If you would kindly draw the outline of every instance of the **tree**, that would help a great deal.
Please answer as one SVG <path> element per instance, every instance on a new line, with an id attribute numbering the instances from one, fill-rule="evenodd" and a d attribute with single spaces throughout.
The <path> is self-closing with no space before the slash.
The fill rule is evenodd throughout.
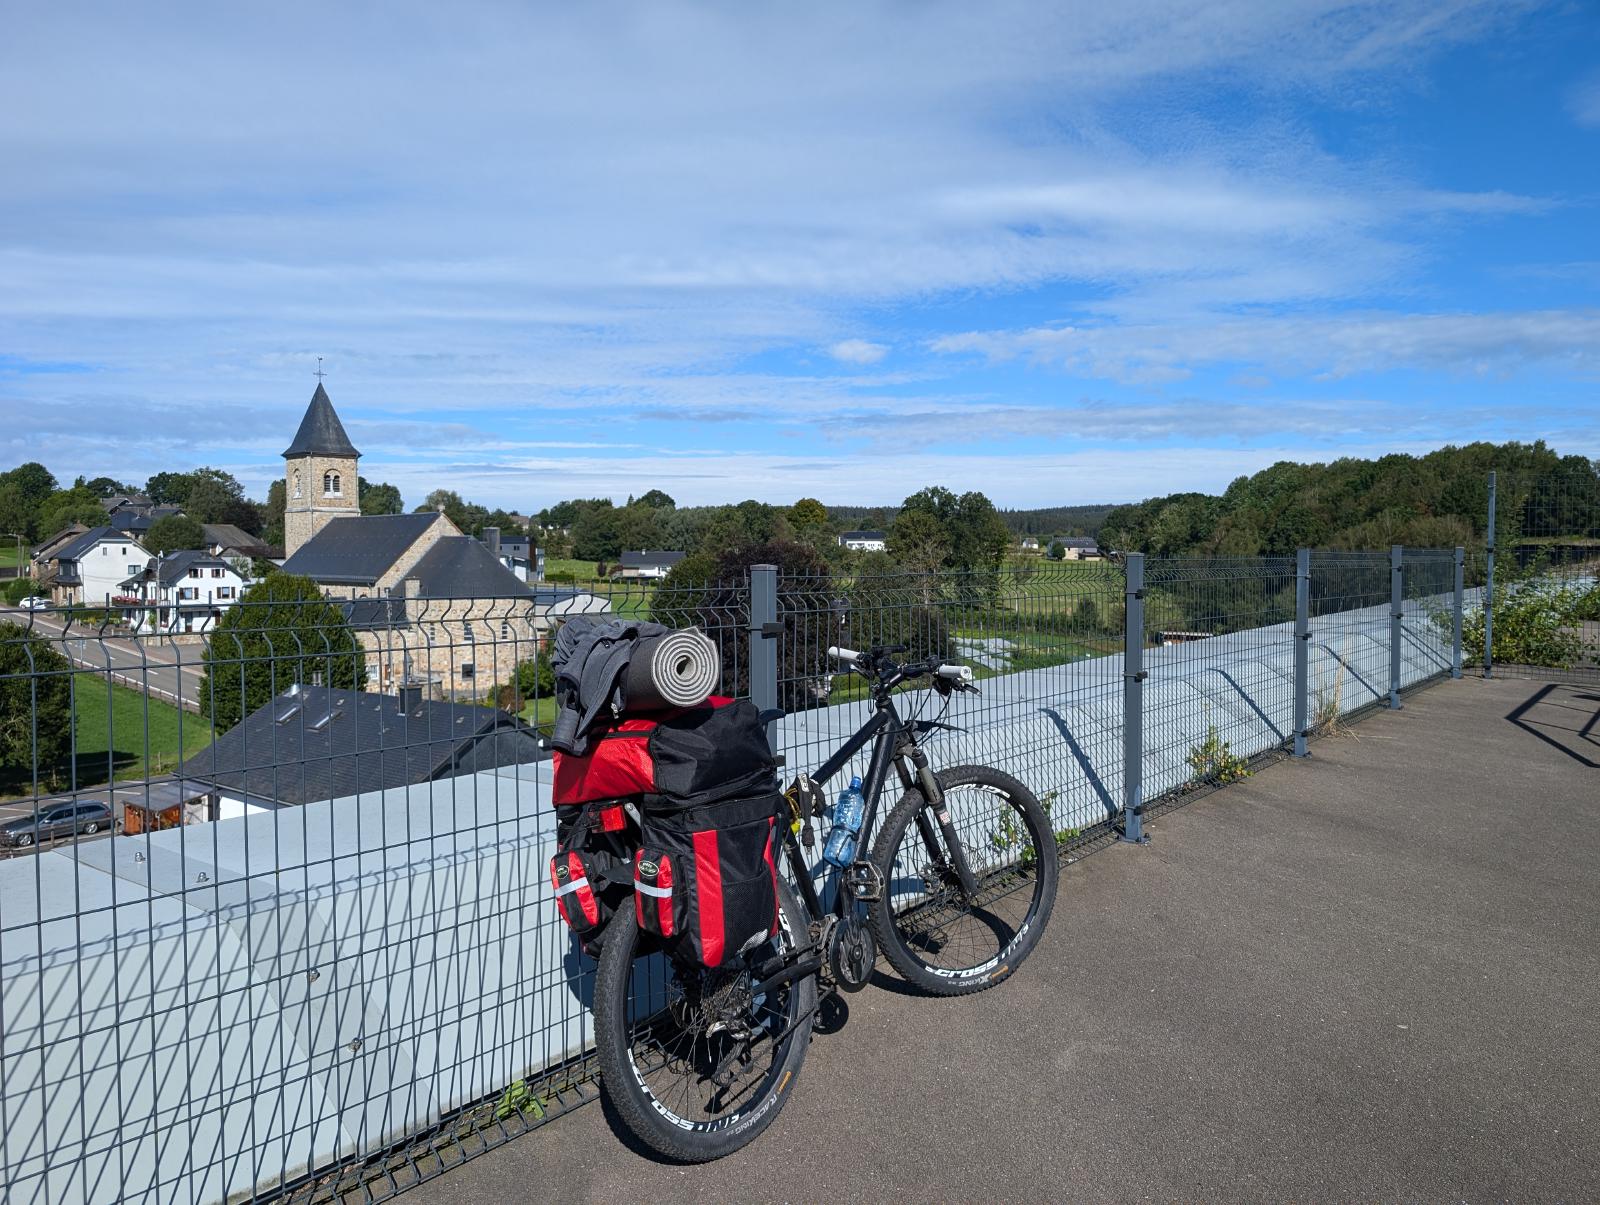
<path id="1" fill-rule="evenodd" d="M 622 533 L 621 512 L 607 500 L 586 506 L 579 512 L 572 524 L 571 532 L 574 557 L 581 560 L 605 560 L 617 558 L 622 548 Z"/>
<path id="2" fill-rule="evenodd" d="M 464 534 L 474 534 L 482 525 L 483 519 L 488 513 L 485 508 L 465 501 L 458 492 L 440 488 L 429 493 L 421 506 L 417 508 L 418 512 L 442 512 Z"/>
<path id="3" fill-rule="evenodd" d="M 148 552 L 158 557 L 173 551 L 199 549 L 205 546 L 204 532 L 201 524 L 183 514 L 165 516 L 152 523 L 146 535 L 140 542 Z"/>
<path id="4" fill-rule="evenodd" d="M 153 503 L 164 505 L 184 505 L 193 482 L 193 474 L 168 472 L 164 471 L 153 475 L 148 478 L 143 492 L 150 498 Z"/>
<path id="5" fill-rule="evenodd" d="M 202 708 L 219 734 L 229 729 L 293 683 L 321 684 L 336 689 L 364 689 L 366 682 L 365 656 L 341 612 L 324 598 L 311 578 L 278 572 L 249 588 L 236 606 L 224 612 L 207 642 L 200 688 Z"/>
<path id="6" fill-rule="evenodd" d="M 285 544 L 284 519 L 286 507 L 286 488 L 284 480 L 280 477 L 274 480 L 269 487 L 266 501 L 262 508 L 263 530 L 262 541 L 275 548 L 282 548 Z"/>
<path id="7" fill-rule="evenodd" d="M 1050 559 L 1058 561 L 1064 560 L 1066 551 L 1064 546 L 1059 540 L 1050 542 L 1047 555 Z"/>
<path id="8" fill-rule="evenodd" d="M 827 563 L 808 545 L 789 541 L 744 545 L 716 556 L 703 552 L 684 558 L 662 581 L 652 601 L 652 617 L 674 628 L 697 626 L 718 645 L 723 667 L 718 693 L 747 697 L 750 693 L 748 582 L 752 564 L 778 565 L 778 611 L 784 629 L 779 638 L 779 705 L 792 712 L 817 706 L 827 702 L 831 670 L 825 650 L 833 640 L 833 611 L 817 602 L 831 598 L 834 589 Z"/>
<path id="9" fill-rule="evenodd" d="M 74 717 L 72 707 L 69 664 L 45 639 L 9 622 L 0 622 L 0 772 L 11 782 L 57 778 L 72 753 Z"/>
<path id="10" fill-rule="evenodd" d="M 358 478 L 358 496 L 361 515 L 377 515 L 400 514 L 404 512 L 403 500 L 398 487 L 388 483 L 372 483 L 364 478 Z"/>
<path id="11" fill-rule="evenodd" d="M 660 489 L 651 489 L 636 499 L 630 499 L 629 505 L 637 505 L 655 509 L 674 509 L 676 504 L 673 498 Z"/>
<path id="12" fill-rule="evenodd" d="M 242 485 L 230 473 L 212 468 L 201 468 L 187 475 L 189 482 L 186 494 L 179 503 L 187 514 L 199 523 L 232 524 L 252 534 L 258 534 L 262 528 L 262 517 L 259 509 L 245 498 Z"/>
<path id="13" fill-rule="evenodd" d="M 45 498 L 38 511 L 38 529 L 41 537 L 48 536 L 76 522 L 92 528 L 105 522 L 106 513 L 99 496 L 85 486 L 76 486 L 67 490 L 56 491 Z"/>
<path id="14" fill-rule="evenodd" d="M 104 498 L 119 494 L 128 494 L 134 492 L 131 487 L 107 476 L 99 476 L 85 482 L 86 487 L 99 497 Z"/>
<path id="15" fill-rule="evenodd" d="M 26 462 L 0 476 L 0 530 L 23 533 L 29 540 L 51 533 L 39 531 L 41 523 L 40 511 L 43 503 L 57 488 L 57 481 L 45 467 L 37 462 Z"/>
<path id="16" fill-rule="evenodd" d="M 790 508 L 788 517 L 790 522 L 797 531 L 813 527 L 821 527 L 826 528 L 830 526 L 828 514 L 826 508 L 819 500 L 807 497 L 799 500 Z"/>

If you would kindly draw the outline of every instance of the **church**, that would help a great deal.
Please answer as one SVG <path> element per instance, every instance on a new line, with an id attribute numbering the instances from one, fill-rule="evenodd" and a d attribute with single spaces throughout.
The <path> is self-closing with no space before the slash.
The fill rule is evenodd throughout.
<path id="1" fill-rule="evenodd" d="M 564 615 L 611 609 L 606 601 L 573 589 L 530 588 L 483 542 L 463 532 L 442 512 L 363 516 L 359 506 L 359 452 L 352 444 L 320 380 L 292 442 L 285 450 L 284 572 L 311 578 L 344 613 L 367 652 L 368 689 L 393 693 L 402 685 L 423 687 L 427 693 L 450 698 L 483 698 L 512 678 L 517 662 L 533 657 L 553 621 Z M 484 534 L 493 542 L 498 533 L 488 528 Z"/>

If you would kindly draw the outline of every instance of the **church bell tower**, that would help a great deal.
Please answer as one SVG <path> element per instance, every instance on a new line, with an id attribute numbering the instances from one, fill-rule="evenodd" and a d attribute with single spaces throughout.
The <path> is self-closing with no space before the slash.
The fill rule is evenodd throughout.
<path id="1" fill-rule="evenodd" d="M 286 556 L 291 556 L 333 518 L 359 515 L 358 472 L 359 453 L 350 441 L 320 380 L 293 441 L 282 454 L 286 462 L 284 534 Z"/>

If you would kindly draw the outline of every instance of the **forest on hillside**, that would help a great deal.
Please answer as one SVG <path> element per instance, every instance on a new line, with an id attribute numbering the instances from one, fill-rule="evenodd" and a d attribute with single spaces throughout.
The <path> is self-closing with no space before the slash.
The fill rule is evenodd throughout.
<path id="1" fill-rule="evenodd" d="M 1222 495 L 1178 493 L 1112 509 L 1098 532 L 1102 548 L 1166 555 L 1288 555 L 1298 547 L 1379 548 L 1395 544 L 1435 547 L 1481 546 L 1487 529 L 1488 475 L 1492 469 L 1498 474 L 1497 534 L 1500 542 L 1600 539 L 1600 463 L 1577 455 L 1562 456 L 1542 442 L 1480 443 L 1446 447 L 1419 457 L 1399 453 L 1369 460 L 1350 458 L 1311 464 L 1280 462 L 1256 474 L 1236 479 Z"/>
<path id="2" fill-rule="evenodd" d="M 998 508 L 1000 518 L 1015 536 L 1095 536 L 1107 515 L 1115 509 L 1112 503 L 1024 509 Z M 895 507 L 840 506 L 828 505 L 828 517 L 836 526 L 887 530 L 899 510 Z"/>

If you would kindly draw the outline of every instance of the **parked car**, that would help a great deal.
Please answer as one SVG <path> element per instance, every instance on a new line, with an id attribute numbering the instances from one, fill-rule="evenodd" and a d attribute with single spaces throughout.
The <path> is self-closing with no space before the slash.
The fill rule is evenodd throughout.
<path id="1" fill-rule="evenodd" d="M 25 597 L 17 604 L 21 609 L 33 611 L 49 608 L 50 604 L 49 599 L 34 595 Z"/>
<path id="2" fill-rule="evenodd" d="M 0 843 L 13 847 L 24 847 L 76 834 L 90 835 L 102 831 L 110 831 L 114 826 L 113 811 L 107 803 L 99 801 L 83 801 L 78 803 L 44 804 L 34 816 L 28 816 L 0 825 Z"/>

